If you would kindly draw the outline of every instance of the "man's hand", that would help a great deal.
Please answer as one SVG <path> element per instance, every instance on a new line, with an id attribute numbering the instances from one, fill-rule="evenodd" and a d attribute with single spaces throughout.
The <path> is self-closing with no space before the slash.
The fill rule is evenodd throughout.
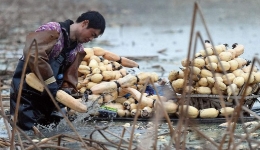
<path id="1" fill-rule="evenodd" d="M 62 88 L 63 91 L 70 95 L 72 94 L 72 89 L 70 88 Z"/>
<path id="2" fill-rule="evenodd" d="M 57 82 L 54 82 L 47 85 L 47 86 L 54 98 L 55 98 L 58 90 L 58 86 Z"/>

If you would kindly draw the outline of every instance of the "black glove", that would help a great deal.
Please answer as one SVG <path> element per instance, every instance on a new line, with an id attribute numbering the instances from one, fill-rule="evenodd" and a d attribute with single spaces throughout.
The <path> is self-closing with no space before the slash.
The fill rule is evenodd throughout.
<path id="1" fill-rule="evenodd" d="M 62 88 L 63 91 L 70 95 L 71 95 L 72 91 L 70 88 Z"/>
<path id="2" fill-rule="evenodd" d="M 55 98 L 57 93 L 58 89 L 59 86 L 58 86 L 57 82 L 54 82 L 47 85 L 47 86 L 54 98 Z"/>

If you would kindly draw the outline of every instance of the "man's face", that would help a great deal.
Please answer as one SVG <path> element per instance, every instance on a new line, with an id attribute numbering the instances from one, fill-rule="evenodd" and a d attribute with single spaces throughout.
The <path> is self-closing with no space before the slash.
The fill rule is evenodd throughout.
<path id="1" fill-rule="evenodd" d="M 100 35 L 100 29 L 88 28 L 87 29 L 88 25 L 88 20 L 86 20 L 82 22 L 82 26 L 80 27 L 82 27 L 78 35 L 77 40 L 80 43 L 86 43 L 91 41 L 96 38 Z"/>

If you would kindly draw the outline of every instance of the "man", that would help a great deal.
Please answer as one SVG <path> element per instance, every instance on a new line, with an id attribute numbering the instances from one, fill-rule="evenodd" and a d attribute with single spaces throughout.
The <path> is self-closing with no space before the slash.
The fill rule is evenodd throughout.
<path id="1" fill-rule="evenodd" d="M 10 92 L 10 111 L 11 115 L 14 115 L 21 78 L 24 65 L 25 59 L 29 55 L 29 61 L 26 70 L 26 74 L 32 72 L 36 74 L 35 68 L 38 68 L 41 76 L 52 95 L 54 99 L 59 88 L 69 93 L 76 92 L 76 86 L 78 78 L 78 69 L 79 65 L 86 54 L 83 47 L 83 43 L 89 42 L 101 35 L 102 35 L 105 29 L 105 19 L 99 12 L 93 11 L 89 11 L 82 14 L 77 19 L 75 23 L 71 20 L 67 20 L 63 22 L 50 22 L 41 26 L 34 32 L 27 35 L 25 46 L 23 50 L 23 56 L 20 58 L 12 79 L 12 86 Z M 50 97 L 46 91 L 40 92 L 32 88 L 24 81 L 18 112 L 17 126 L 24 130 L 31 130 L 38 124 L 46 125 L 59 122 L 64 116 L 58 111 Z M 35 38 L 38 48 L 38 64 L 34 64 L 36 49 L 36 45 L 32 46 L 30 53 L 29 52 L 30 47 Z M 60 103 L 58 103 L 62 111 L 65 111 L 64 106 Z"/>

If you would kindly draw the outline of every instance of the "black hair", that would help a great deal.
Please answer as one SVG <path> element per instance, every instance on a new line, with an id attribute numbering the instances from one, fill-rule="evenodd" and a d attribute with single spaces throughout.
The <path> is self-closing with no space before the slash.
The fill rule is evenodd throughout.
<path id="1" fill-rule="evenodd" d="M 104 18 L 99 12 L 95 11 L 88 11 L 84 13 L 83 13 L 77 18 L 76 22 L 79 23 L 85 20 L 89 20 L 88 28 L 100 29 L 100 34 L 103 34 L 105 29 L 105 20 Z"/>

